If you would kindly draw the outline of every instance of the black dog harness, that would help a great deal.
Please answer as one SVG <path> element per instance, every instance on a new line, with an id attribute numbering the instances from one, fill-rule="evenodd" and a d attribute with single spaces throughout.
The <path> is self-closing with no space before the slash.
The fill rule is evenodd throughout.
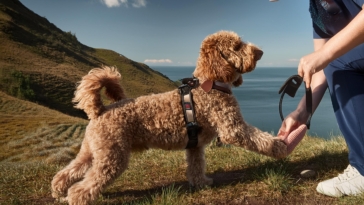
<path id="1" fill-rule="evenodd" d="M 198 142 L 198 133 L 200 129 L 195 118 L 195 114 L 192 95 L 191 90 L 199 86 L 199 82 L 197 78 L 185 78 L 183 79 L 182 80 L 182 85 L 180 85 L 178 89 L 179 89 L 181 97 L 181 101 L 187 130 L 189 140 L 186 149 L 193 148 L 197 146 Z"/>
<path id="2" fill-rule="evenodd" d="M 298 75 L 294 75 L 290 77 L 289 77 L 279 90 L 279 94 L 281 94 L 280 102 L 279 103 L 279 108 L 280 116 L 283 122 L 284 119 L 282 111 L 282 104 L 283 98 L 285 93 L 289 95 L 290 97 L 294 97 L 303 80 L 304 79 L 300 76 Z M 306 109 L 309 114 L 308 121 L 307 119 L 306 125 L 309 130 L 310 128 L 310 122 L 312 115 L 312 91 L 310 87 L 308 88 L 305 87 L 306 91 Z"/>
<path id="3" fill-rule="evenodd" d="M 196 78 L 185 78 L 183 79 L 182 80 L 182 85 L 180 85 L 178 89 L 179 89 L 181 97 L 181 103 L 183 110 L 185 122 L 186 124 L 187 132 L 189 140 L 187 144 L 186 149 L 195 148 L 198 144 L 198 134 L 202 128 L 198 126 L 198 124 L 196 120 L 194 107 L 193 96 L 191 92 L 192 89 L 197 88 L 200 84 L 198 79 Z M 215 89 L 225 93 L 231 94 L 232 93 L 230 87 L 226 84 L 221 82 L 215 81 L 212 84 L 212 89 Z"/>

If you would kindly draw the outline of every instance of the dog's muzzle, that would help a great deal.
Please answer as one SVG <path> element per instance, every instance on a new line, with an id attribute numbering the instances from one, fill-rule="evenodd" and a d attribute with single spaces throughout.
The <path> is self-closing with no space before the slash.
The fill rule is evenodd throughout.
<path id="1" fill-rule="evenodd" d="M 263 55 L 264 52 L 261 50 L 257 50 L 254 52 L 255 54 L 254 60 L 258 61 L 259 60 L 260 60 Z"/>

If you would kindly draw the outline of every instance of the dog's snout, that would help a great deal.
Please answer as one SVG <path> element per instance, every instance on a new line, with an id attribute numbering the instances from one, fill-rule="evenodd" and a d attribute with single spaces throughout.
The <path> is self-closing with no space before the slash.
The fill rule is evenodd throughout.
<path id="1" fill-rule="evenodd" d="M 255 51 L 255 60 L 260 60 L 263 55 L 263 51 L 258 49 L 258 50 Z"/>

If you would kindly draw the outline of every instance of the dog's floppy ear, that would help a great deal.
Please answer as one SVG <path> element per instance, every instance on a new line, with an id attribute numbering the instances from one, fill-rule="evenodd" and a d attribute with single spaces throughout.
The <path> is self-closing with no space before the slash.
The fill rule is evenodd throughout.
<path id="1" fill-rule="evenodd" d="M 232 82 L 234 79 L 235 70 L 231 64 L 227 61 L 225 55 L 219 46 L 221 38 L 221 34 L 217 33 L 209 36 L 203 41 L 201 47 L 196 69 L 193 73 L 195 77 L 202 78 L 206 80 L 217 81 L 228 83 Z"/>

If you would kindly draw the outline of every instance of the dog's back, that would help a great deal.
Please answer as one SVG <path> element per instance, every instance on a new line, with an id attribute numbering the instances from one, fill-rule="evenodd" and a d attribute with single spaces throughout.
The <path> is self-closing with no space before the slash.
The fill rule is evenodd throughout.
<path id="1" fill-rule="evenodd" d="M 125 99 L 105 107 L 104 111 L 96 118 L 92 120 L 95 127 L 109 127 L 109 129 L 116 129 L 121 132 L 118 136 L 128 138 L 124 140 L 130 140 L 133 149 L 158 148 L 170 150 L 175 149 L 183 149 L 186 145 L 188 139 L 180 100 L 180 96 L 177 89 L 165 93 L 143 96 L 133 99 Z"/>

